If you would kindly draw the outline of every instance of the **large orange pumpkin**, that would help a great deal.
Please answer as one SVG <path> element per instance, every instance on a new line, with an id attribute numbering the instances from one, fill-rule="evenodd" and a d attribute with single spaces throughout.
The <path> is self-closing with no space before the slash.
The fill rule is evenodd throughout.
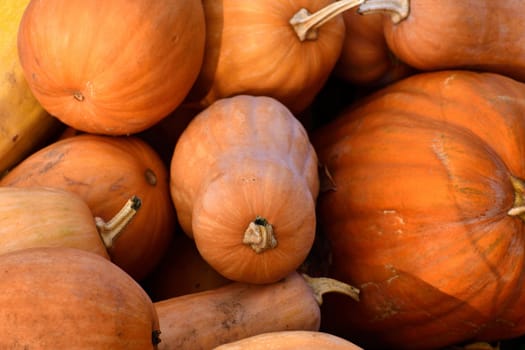
<path id="1" fill-rule="evenodd" d="M 210 265 L 229 280 L 257 283 L 275 282 L 295 270 L 304 260 L 312 246 L 316 227 L 315 204 L 319 187 L 317 168 L 317 157 L 304 128 L 283 104 L 270 97 L 240 95 L 217 101 L 195 117 L 181 135 L 175 147 L 171 163 L 170 184 L 172 197 L 182 229 L 195 240 L 199 252 Z"/>
<path id="2" fill-rule="evenodd" d="M 18 38 L 20 61 L 29 85 L 36 98 L 47 111 L 72 127 L 86 132 L 116 135 L 135 133 L 153 125 L 176 108 L 185 97 L 196 79 L 202 63 L 205 37 L 203 8 L 200 0 L 168 1 L 82 0 L 57 0 L 35 1 L 30 2 L 22 18 Z"/>
<path id="3" fill-rule="evenodd" d="M 525 85 L 502 75 L 461 71 L 444 71 L 416 75 L 384 88 L 343 113 L 338 118 L 315 133 L 313 139 L 320 161 L 331 175 L 333 188 L 319 195 L 318 208 L 319 225 L 331 244 L 333 277 L 361 288 L 361 303 L 347 303 L 344 299 L 326 298 L 323 329 L 357 340 L 366 348 L 424 349 L 437 348 L 468 340 L 498 340 L 525 334 L 525 318 L 522 311 L 525 307 L 525 248 L 524 223 L 525 183 Z"/>
<path id="4" fill-rule="evenodd" d="M 88 205 L 94 215 L 108 221 L 115 215 L 132 196 L 137 196 L 141 201 L 140 209 L 137 214 L 114 241 L 109 251 L 113 261 L 136 279 L 141 279 L 147 275 L 160 260 L 168 245 L 175 228 L 175 214 L 169 191 L 169 182 L 168 169 L 158 154 L 145 142 L 137 137 L 114 137 L 99 135 L 84 134 L 63 139 L 48 145 L 26 158 L 4 177 L 0 181 L 1 186 L 27 187 L 42 186 L 59 188 L 78 194 Z"/>

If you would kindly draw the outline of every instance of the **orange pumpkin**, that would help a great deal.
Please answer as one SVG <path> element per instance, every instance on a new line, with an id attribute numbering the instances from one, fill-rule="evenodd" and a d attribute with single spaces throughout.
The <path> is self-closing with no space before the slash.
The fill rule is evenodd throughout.
<path id="1" fill-rule="evenodd" d="M 121 135 L 139 132 L 155 124 L 172 111 L 182 102 L 198 75 L 203 58 L 205 34 L 203 8 L 200 0 L 170 1 L 153 1 L 57 0 L 39 1 L 33 0 L 29 4 L 21 20 L 18 37 L 18 44 L 20 61 L 31 90 L 44 108 L 66 124 L 83 131 L 102 134 Z"/>
<path id="2" fill-rule="evenodd" d="M 378 87 L 386 85 L 407 76 L 412 73 L 410 67 L 396 57 L 389 49 L 385 39 L 383 31 L 384 15 L 379 13 L 364 15 L 355 10 L 350 10 L 342 13 L 345 25 L 346 32 L 341 54 L 334 69 L 334 74 L 345 81 L 358 85 Z"/>
<path id="3" fill-rule="evenodd" d="M 516 14 L 523 12 L 523 3 L 518 0 L 507 1 L 475 0 L 458 1 L 450 0 L 367 0 L 360 8 L 360 13 L 367 13 L 395 9 L 395 22 L 385 16 L 384 27 L 384 36 L 391 51 L 404 62 L 420 70 L 435 70 L 457 68 L 476 69 L 504 74 L 519 80 L 525 80 L 525 47 L 522 43 L 522 38 L 525 34 L 522 17 Z"/>
<path id="4" fill-rule="evenodd" d="M 332 0 L 304 0 L 282 1 L 265 0 L 251 1 L 221 0 L 203 0 L 206 23 L 206 45 L 203 66 L 195 87 L 190 95 L 192 100 L 200 100 L 205 107 L 218 99 L 242 94 L 270 96 L 279 100 L 295 113 L 302 112 L 312 101 L 327 79 L 340 54 L 344 35 L 344 24 L 342 18 L 338 17 L 323 24 L 317 31 L 317 35 L 311 35 L 306 39 L 298 36 L 293 26 L 302 28 L 302 23 L 291 25 L 290 21 L 298 14 L 302 18 L 304 14 L 303 10 L 314 12 L 332 3 Z"/>
<path id="5" fill-rule="evenodd" d="M 107 221 L 113 217 L 128 199 L 135 195 L 141 200 L 140 211 L 115 240 L 109 251 L 113 261 L 138 280 L 144 278 L 159 261 L 168 245 L 175 227 L 175 215 L 169 192 L 169 177 L 167 168 L 158 155 L 147 143 L 136 137 L 114 137 L 98 135 L 84 134 L 63 139 L 44 147 L 27 158 L 0 180 L 0 185 L 20 187 L 45 186 L 59 188 L 78 194 L 88 205 L 94 215 Z"/>
<path id="6" fill-rule="evenodd" d="M 525 306 L 525 245 L 524 241 L 525 165 L 525 85 L 502 75 L 461 71 L 443 71 L 416 75 L 391 85 L 360 101 L 312 136 L 320 161 L 331 175 L 332 188 L 319 196 L 318 209 L 319 226 L 330 242 L 332 258 L 331 276 L 361 288 L 361 301 L 357 305 L 335 297 L 326 299 L 323 330 L 355 340 L 363 348 L 434 349 L 469 340 L 489 341 L 515 337 L 525 333 L 525 320 L 521 311 Z"/>
<path id="7" fill-rule="evenodd" d="M 0 337 L 0 349 L 122 349 L 131 350 L 156 349 L 159 341 L 159 328 L 158 317 L 151 301 L 147 295 L 133 279 L 110 261 L 92 253 L 77 249 L 60 247 L 26 249 L 0 255 L 0 287 L 2 291 L 0 295 L 0 328 L 5 336 Z"/>
<path id="8" fill-rule="evenodd" d="M 171 194 L 182 229 L 194 239 L 201 255 L 217 271 L 230 280 L 257 283 L 274 282 L 286 276 L 302 263 L 312 246 L 316 227 L 315 204 L 319 186 L 316 155 L 304 128 L 283 104 L 270 97 L 239 95 L 217 101 L 194 118 L 179 138 L 172 157 L 170 178 Z"/>

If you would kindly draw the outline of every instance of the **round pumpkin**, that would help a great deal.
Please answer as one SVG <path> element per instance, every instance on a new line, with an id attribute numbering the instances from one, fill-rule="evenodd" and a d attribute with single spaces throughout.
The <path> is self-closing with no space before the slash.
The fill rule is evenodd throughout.
<path id="1" fill-rule="evenodd" d="M 181 135 L 175 147 L 171 163 L 170 182 L 171 193 L 180 224 L 185 233 L 194 238 L 199 252 L 210 265 L 228 279 L 242 282 L 263 283 L 274 282 L 288 275 L 302 263 L 312 246 L 316 228 L 315 205 L 319 187 L 316 155 L 303 126 L 284 105 L 271 97 L 239 95 L 234 97 L 218 100 L 195 117 Z"/>
<path id="2" fill-rule="evenodd" d="M 282 1 L 263 0 L 251 1 L 223 0 L 203 0 L 206 23 L 206 45 L 203 64 L 198 80 L 190 96 L 191 100 L 200 101 L 204 107 L 219 99 L 241 94 L 270 96 L 282 102 L 295 113 L 302 112 L 312 101 L 324 84 L 335 64 L 340 53 L 344 36 L 344 23 L 340 16 L 323 24 L 318 30 L 317 36 L 306 40 L 300 39 L 290 22 L 297 13 L 305 9 L 312 13 L 332 3 L 332 0 L 304 0 Z"/>
<path id="3" fill-rule="evenodd" d="M 360 8 L 361 13 L 380 12 L 388 11 L 396 16 L 395 22 L 385 16 L 384 25 L 384 35 L 389 48 L 400 60 L 420 70 L 430 71 L 455 68 L 472 69 L 494 72 L 510 76 L 521 81 L 525 81 L 525 47 L 522 43 L 522 38 L 525 34 L 522 15 L 523 9 L 521 1 L 468 0 L 464 1 L 444 0 L 439 1 L 429 0 L 368 0 Z M 404 9 L 400 13 L 397 9 Z"/>
<path id="4" fill-rule="evenodd" d="M 25 187 L 42 186 L 60 188 L 77 194 L 87 203 L 94 216 L 108 221 L 116 215 L 130 198 L 137 196 L 141 202 L 140 209 L 130 222 L 114 240 L 109 250 L 112 260 L 132 276 L 139 280 L 145 277 L 160 260 L 168 245 L 175 228 L 175 215 L 169 191 L 169 178 L 168 169 L 158 154 L 145 142 L 137 137 L 113 137 L 100 135 L 84 134 L 66 138 L 50 144 L 34 153 L 22 161 L 0 181 L 1 186 Z"/>
<path id="5" fill-rule="evenodd" d="M 346 29 L 341 54 L 334 68 L 334 75 L 350 83 L 361 86 L 367 86 L 378 87 L 386 85 L 407 76 L 411 73 L 411 68 L 396 57 L 390 50 L 387 45 L 383 31 L 384 14 L 376 13 L 363 15 L 356 10 L 350 10 L 342 13 Z"/>
<path id="6" fill-rule="evenodd" d="M 525 200 L 525 85 L 502 75 L 461 71 L 443 71 L 416 75 L 391 85 L 360 101 L 312 136 L 320 161 L 330 176 L 331 187 L 321 193 L 318 202 L 318 225 L 330 243 L 332 262 L 330 276 L 361 288 L 361 301 L 356 304 L 328 295 L 324 305 L 323 329 L 354 340 L 365 348 L 434 349 L 470 340 L 488 341 L 516 337 L 525 332 L 525 320 L 520 310 L 525 307 L 525 252 L 523 212 Z"/>
<path id="7" fill-rule="evenodd" d="M 66 124 L 83 131 L 102 134 L 121 135 L 139 132 L 155 124 L 177 107 L 187 95 L 199 72 L 203 58 L 205 34 L 203 8 L 200 0 L 170 1 L 154 1 L 56 0 L 38 1 L 34 0 L 29 3 L 20 23 L 18 41 L 20 61 L 30 88 L 43 107 Z"/>
<path id="8" fill-rule="evenodd" d="M 0 255 L 0 287 L 2 291 L 0 295 L 0 328 L 5 336 L 0 337 L 0 348 L 7 349 L 121 349 L 132 350 L 156 349 L 159 341 L 159 326 L 157 314 L 149 297 L 133 279 L 110 261 L 92 253 L 77 249 L 60 247 L 27 249 Z"/>

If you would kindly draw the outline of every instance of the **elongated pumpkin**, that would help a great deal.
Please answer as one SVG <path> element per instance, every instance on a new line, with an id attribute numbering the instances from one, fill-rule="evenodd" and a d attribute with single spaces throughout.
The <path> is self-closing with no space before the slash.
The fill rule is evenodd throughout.
<path id="1" fill-rule="evenodd" d="M 525 164 L 525 84 L 501 75 L 463 71 L 443 71 L 416 75 L 381 90 L 341 114 L 339 118 L 316 132 L 312 139 L 321 161 L 331 176 L 332 188 L 319 196 L 318 207 L 319 226 L 330 241 L 333 260 L 331 276 L 361 288 L 361 302 L 357 305 L 335 298 L 326 298 L 323 329 L 356 340 L 363 348 L 434 349 L 466 341 L 488 341 L 516 337 L 525 333 L 525 320 L 521 312 L 525 306 L 525 246 L 524 242 Z"/>
<path id="2" fill-rule="evenodd" d="M 162 340 L 158 349 L 211 349 L 219 345 L 266 332 L 289 330 L 318 330 L 320 325 L 320 307 L 324 293 L 341 293 L 355 302 L 360 292 L 351 286 L 324 277 L 313 278 L 294 272 L 281 281 L 263 285 L 256 285 L 237 282 L 215 289 L 168 299 L 154 303 L 159 318 Z"/>
<path id="3" fill-rule="evenodd" d="M 195 117 L 181 135 L 175 147 L 171 163 L 170 182 L 171 194 L 182 229 L 194 239 L 201 255 L 217 271 L 230 280 L 257 283 L 275 282 L 295 270 L 304 260 L 312 245 L 316 228 L 315 203 L 319 187 L 317 168 L 317 157 L 304 128 L 283 104 L 270 97 L 239 95 L 217 101 Z"/>
<path id="4" fill-rule="evenodd" d="M 36 1 L 30 2 L 21 20 L 18 37 L 18 44 L 20 60 L 28 84 L 36 98 L 49 113 L 76 129 L 97 134 L 124 135 L 139 132 L 155 124 L 177 107 L 186 96 L 198 75 L 203 58 L 205 34 L 203 8 L 200 0 L 168 1 L 154 1 L 56 0 Z"/>
<path id="5" fill-rule="evenodd" d="M 519 80 L 525 80 L 525 46 L 522 39 L 525 34 L 521 13 L 523 13 L 523 4 L 520 0 L 506 1 L 478 0 L 457 1 L 451 0 L 434 1 L 430 0 L 367 0 L 360 8 L 361 13 L 380 12 L 389 11 L 396 16 L 395 22 L 385 16 L 384 33 L 388 46 L 397 57 L 408 64 L 421 70 L 433 70 L 459 68 L 476 69 L 504 74 Z"/>
<path id="6" fill-rule="evenodd" d="M 99 235 L 92 212 L 82 198 L 68 191 L 54 188 L 35 187 L 27 188 L 0 187 L 0 244 L 0 255 L 13 251 L 42 246 L 60 246 L 81 249 L 100 255 L 109 259 L 103 240 Z"/>
<path id="7" fill-rule="evenodd" d="M 5 349 L 127 349 L 156 349 L 159 341 L 159 330 L 158 317 L 151 301 L 142 288 L 128 275 L 110 261 L 90 252 L 72 248 L 55 247 L 27 249 L 0 255 L 0 287 L 2 291 L 0 295 L 0 328 L 5 336 L 0 337 L 0 348 Z"/>
<path id="8" fill-rule="evenodd" d="M 18 59 L 17 40 L 18 29 L 21 18 L 29 0 L 0 1 L 0 175 L 46 142 L 53 136 L 60 131 L 61 123 L 47 112 L 34 97 L 25 79 L 23 71 Z"/>
<path id="9" fill-rule="evenodd" d="M 175 215 L 169 192 L 169 184 L 168 169 L 160 157 L 147 143 L 136 137 L 114 137 L 99 135 L 84 134 L 60 140 L 42 148 L 25 159 L 0 180 L 0 186 L 25 187 L 44 186 L 64 189 L 77 194 L 86 202 L 94 215 L 108 221 L 117 214 L 125 202 L 133 196 L 137 196 L 141 201 L 140 211 L 124 229 L 111 245 L 109 251 L 113 261 L 136 279 L 143 279 L 159 261 L 168 245 L 175 226 Z"/>
<path id="10" fill-rule="evenodd" d="M 328 333 L 316 331 L 297 330 L 295 331 L 288 331 L 270 332 L 252 336 L 233 342 L 216 347 L 215 350 L 293 350 L 297 349 L 310 350 L 362 350 L 362 348 L 344 339 Z"/>

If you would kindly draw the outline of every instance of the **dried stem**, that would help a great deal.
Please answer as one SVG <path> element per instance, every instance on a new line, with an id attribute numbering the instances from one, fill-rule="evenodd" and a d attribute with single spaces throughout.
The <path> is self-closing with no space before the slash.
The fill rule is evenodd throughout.
<path id="1" fill-rule="evenodd" d="M 255 220 L 250 223 L 244 234 L 243 239 L 243 244 L 249 245 L 256 253 L 261 253 L 269 249 L 275 248 L 277 245 L 277 241 L 273 233 L 273 228 L 271 224 L 269 224 L 267 220 L 261 217 L 257 216 Z"/>
<path id="2" fill-rule="evenodd" d="M 409 0 L 365 0 L 363 4 L 360 5 L 358 9 L 358 13 L 366 15 L 367 14 L 382 12 L 390 14 L 391 19 L 393 23 L 398 23 L 407 18 L 410 10 Z"/>
<path id="3" fill-rule="evenodd" d="M 340 0 L 334 2 L 327 6 L 312 14 L 305 8 L 300 9 L 289 21 L 301 41 L 308 40 L 316 40 L 318 35 L 317 29 L 324 24 L 346 10 L 353 8 L 362 4 L 366 0 Z"/>
<path id="4" fill-rule="evenodd" d="M 348 296 L 356 301 L 359 301 L 359 289 L 343 282 L 331 278 L 325 277 L 311 277 L 303 273 L 303 277 L 307 283 L 312 289 L 314 293 L 314 296 L 319 305 L 322 305 L 323 299 L 323 295 L 327 293 L 338 293 L 343 294 Z"/>
<path id="5" fill-rule="evenodd" d="M 106 222 L 101 217 L 95 217 L 96 226 L 107 250 L 111 248 L 116 240 L 121 234 L 125 228 L 131 221 L 141 206 L 142 202 L 137 196 L 132 196 L 125 204 L 124 206 L 113 218 Z"/>

